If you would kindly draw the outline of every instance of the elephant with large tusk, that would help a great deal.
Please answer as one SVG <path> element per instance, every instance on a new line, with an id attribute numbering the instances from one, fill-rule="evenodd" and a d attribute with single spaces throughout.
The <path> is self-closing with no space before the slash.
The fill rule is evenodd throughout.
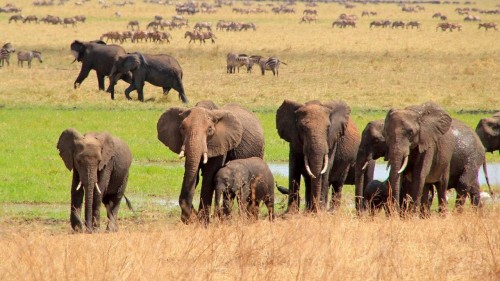
<path id="1" fill-rule="evenodd" d="M 120 202 L 125 193 L 132 156 L 127 144 L 118 138 L 106 133 L 93 133 L 81 134 L 76 130 L 72 128 L 63 131 L 56 145 L 60 155 L 68 170 L 73 171 L 73 176 L 71 188 L 71 209 L 70 220 L 73 230 L 81 231 L 83 227 L 80 214 L 85 193 L 85 225 L 87 232 L 92 233 L 94 229 L 99 228 L 101 202 L 105 205 L 109 222 L 106 230 L 113 231 L 118 230 L 117 219 Z M 130 209 L 130 202 L 125 198 Z"/>
<path id="2" fill-rule="evenodd" d="M 471 198 L 471 203 L 475 206 L 480 206 L 480 188 L 478 178 L 478 171 L 485 162 L 485 150 L 477 134 L 470 128 L 458 120 L 451 118 L 449 114 L 436 104 L 429 102 L 420 105 L 412 106 L 402 109 L 391 109 L 387 114 L 384 125 L 384 135 L 388 150 L 387 157 L 390 170 L 388 181 L 390 185 L 392 194 L 392 202 L 397 210 L 399 206 L 401 187 L 400 183 L 403 177 L 410 178 L 407 189 L 410 200 L 405 203 L 405 208 L 415 213 L 422 203 L 420 211 L 429 213 L 428 194 L 429 184 L 434 184 L 437 188 L 440 212 L 446 211 L 446 189 L 455 188 L 457 192 L 456 207 L 462 207 L 468 194 Z"/>
<path id="3" fill-rule="evenodd" d="M 289 194 L 288 211 L 297 211 L 299 207 L 300 177 L 304 177 L 306 189 L 305 193 L 306 205 L 306 210 L 315 212 L 327 206 L 329 185 L 333 185 L 332 196 L 332 208 L 340 204 L 342 188 L 349 171 L 354 165 L 358 148 L 360 141 L 359 132 L 350 116 L 350 108 L 342 101 L 330 101 L 322 103 L 318 101 L 311 101 L 303 104 L 292 101 L 285 100 L 277 111 L 276 124 L 279 135 L 290 144 L 289 163 Z"/>
<path id="4" fill-rule="evenodd" d="M 201 198 L 198 214 L 203 223 L 208 223 L 214 192 L 214 177 L 216 173 L 227 161 L 255 157 L 263 158 L 264 150 L 264 140 L 263 129 L 255 115 L 237 104 L 229 104 L 219 109 L 212 101 L 201 101 L 194 107 L 189 109 L 173 107 L 165 111 L 159 119 L 157 125 L 158 139 L 172 151 L 179 154 L 179 158 L 185 157 L 185 169 L 179 201 L 182 213 L 181 218 L 184 223 L 190 222 L 193 218 L 193 209 L 192 202 L 200 169 L 202 174 Z"/>

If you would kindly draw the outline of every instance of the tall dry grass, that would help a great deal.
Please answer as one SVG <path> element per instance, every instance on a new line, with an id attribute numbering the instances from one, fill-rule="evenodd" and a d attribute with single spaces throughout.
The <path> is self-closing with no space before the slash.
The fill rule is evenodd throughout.
<path id="1" fill-rule="evenodd" d="M 137 225 L 131 222 L 122 222 L 121 232 L 113 233 L 68 235 L 41 225 L 8 226 L 1 229 L 0 237 L 0 280 L 213 280 L 500 280 L 500 208 L 496 206 L 485 210 L 480 214 L 468 212 L 440 217 L 436 215 L 429 219 L 387 219 L 381 215 L 373 219 L 357 219 L 351 214 L 319 215 L 315 216 L 297 215 L 271 223 L 264 220 L 252 223 L 237 221 L 225 224 L 213 224 L 208 227 L 165 224 L 158 222 Z"/>

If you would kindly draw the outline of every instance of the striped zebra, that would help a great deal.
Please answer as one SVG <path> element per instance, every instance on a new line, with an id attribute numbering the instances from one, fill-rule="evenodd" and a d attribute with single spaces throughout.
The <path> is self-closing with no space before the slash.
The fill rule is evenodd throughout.
<path id="1" fill-rule="evenodd" d="M 12 45 L 11 43 L 5 43 L 0 50 L 0 67 L 5 65 L 3 64 L 6 62 L 9 67 L 10 65 L 10 54 L 14 52 L 15 52 L 15 50 Z"/>
<path id="2" fill-rule="evenodd" d="M 252 59 L 248 56 L 245 54 L 240 54 L 228 53 L 227 56 L 227 73 L 235 73 L 235 69 L 237 68 L 239 74 L 239 68 L 245 65 L 247 69 L 247 73 L 251 73 L 252 67 L 254 63 Z"/>
<path id="3" fill-rule="evenodd" d="M 41 64 L 43 61 L 43 60 L 41 52 L 37 51 L 19 51 L 17 55 L 18 59 L 18 66 L 24 67 L 23 66 L 23 62 L 26 61 L 28 62 L 28 67 L 31 68 L 31 62 L 33 58 L 37 58 Z"/>
<path id="4" fill-rule="evenodd" d="M 278 76 L 279 65 L 282 63 L 285 65 L 287 65 L 286 63 L 282 61 L 275 57 L 271 57 L 267 59 L 261 59 L 259 63 L 261 69 L 262 75 L 265 75 L 265 71 L 268 70 L 272 71 L 273 72 L 273 76 Z"/>

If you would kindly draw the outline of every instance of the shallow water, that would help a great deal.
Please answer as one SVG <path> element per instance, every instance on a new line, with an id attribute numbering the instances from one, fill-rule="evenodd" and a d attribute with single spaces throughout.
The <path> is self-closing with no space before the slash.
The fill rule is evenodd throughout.
<path id="1" fill-rule="evenodd" d="M 488 171 L 489 180 L 491 185 L 496 185 L 496 186 L 500 185 L 500 163 L 488 163 L 487 171 Z M 278 174 L 285 177 L 288 177 L 288 163 L 268 163 L 269 166 L 273 174 Z M 387 179 L 389 173 L 386 170 L 386 163 L 377 163 L 375 169 L 375 173 L 374 178 L 382 181 Z M 479 181 L 481 185 L 486 185 L 486 182 L 482 168 L 481 168 L 479 172 Z"/>

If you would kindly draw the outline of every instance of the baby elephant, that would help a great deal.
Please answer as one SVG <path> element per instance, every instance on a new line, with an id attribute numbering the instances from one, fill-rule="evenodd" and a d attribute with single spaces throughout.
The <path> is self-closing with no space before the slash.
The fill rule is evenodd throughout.
<path id="1" fill-rule="evenodd" d="M 388 189 L 387 185 L 387 181 L 382 182 L 378 180 L 374 180 L 369 182 L 365 189 L 363 193 L 364 202 L 363 206 L 368 209 L 371 215 L 374 215 L 376 211 L 378 211 L 383 208 L 387 215 L 389 210 L 387 209 Z"/>
<path id="2" fill-rule="evenodd" d="M 216 173 L 215 180 L 215 213 L 218 217 L 222 215 L 221 211 L 219 207 L 221 196 L 223 197 L 223 213 L 225 217 L 230 216 L 234 198 L 237 198 L 240 210 L 252 215 L 257 219 L 258 217 L 259 205 L 262 200 L 267 207 L 270 221 L 272 221 L 274 217 L 274 178 L 267 164 L 261 159 L 256 156 L 251 158 L 234 160 L 229 162 Z"/>

